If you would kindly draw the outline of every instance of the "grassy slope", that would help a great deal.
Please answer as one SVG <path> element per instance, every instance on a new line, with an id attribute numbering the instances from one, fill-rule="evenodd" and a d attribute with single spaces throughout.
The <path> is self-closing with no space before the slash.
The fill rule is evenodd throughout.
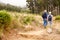
<path id="1" fill-rule="evenodd" d="M 42 24 L 42 19 L 40 15 L 27 14 L 26 13 L 24 14 L 24 13 L 18 13 L 16 14 L 16 12 L 14 13 L 14 12 L 8 12 L 12 14 L 13 17 L 13 21 L 12 22 L 13 25 L 12 26 L 14 26 L 14 30 L 12 29 L 12 30 L 11 29 L 9 33 L 7 33 L 3 40 L 7 39 L 7 40 L 60 40 L 59 36 L 60 37 L 60 32 L 59 31 L 60 29 L 59 28 L 60 28 L 59 25 L 60 23 L 56 22 L 54 22 L 52 27 L 53 28 L 53 32 L 50 34 L 46 31 L 47 29 L 44 29 Z M 35 19 L 34 21 L 31 21 L 31 23 L 29 22 L 28 24 L 25 24 L 22 22 L 23 21 L 22 18 L 24 18 L 25 16 L 30 16 L 30 17 L 33 16 Z M 59 29 L 59 30 L 58 29 Z"/>

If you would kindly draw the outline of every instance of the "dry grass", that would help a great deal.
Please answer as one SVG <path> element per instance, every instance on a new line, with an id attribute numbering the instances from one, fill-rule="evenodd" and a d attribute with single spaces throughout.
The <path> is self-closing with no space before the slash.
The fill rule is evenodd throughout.
<path id="1" fill-rule="evenodd" d="M 14 14 L 14 12 L 10 12 L 8 13 L 12 14 L 13 17 L 11 18 L 13 19 L 11 27 L 12 25 L 14 28 L 15 29 L 11 29 L 5 36 L 6 37 L 2 37 L 5 38 L 2 40 L 6 40 L 4 39 L 9 40 L 60 40 L 60 36 L 59 32 L 60 34 L 60 28 L 59 30 L 60 26 L 59 28 L 60 23 L 55 23 L 54 21 L 52 28 L 53 32 L 52 30 L 52 33 L 49 34 L 46 30 L 48 29 L 44 29 L 42 23 L 42 19 L 40 15 L 27 14 L 21 13 L 17 13 L 16 15 L 16 11 Z M 33 16 L 35 19 L 35 21 L 31 22 L 31 24 L 28 23 L 27 25 L 25 24 L 23 24 L 23 22 L 22 18 L 26 17 L 24 16 Z M 57 26 L 57 24 L 58 24 L 58 25 Z M 56 28 L 57 28 L 57 29 L 56 30 Z"/>

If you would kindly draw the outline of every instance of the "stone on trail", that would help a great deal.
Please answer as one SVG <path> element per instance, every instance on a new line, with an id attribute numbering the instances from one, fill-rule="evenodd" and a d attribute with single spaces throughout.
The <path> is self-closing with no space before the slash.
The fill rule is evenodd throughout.
<path id="1" fill-rule="evenodd" d="M 48 33 L 52 33 L 52 29 L 50 28 L 48 28 L 47 31 Z"/>

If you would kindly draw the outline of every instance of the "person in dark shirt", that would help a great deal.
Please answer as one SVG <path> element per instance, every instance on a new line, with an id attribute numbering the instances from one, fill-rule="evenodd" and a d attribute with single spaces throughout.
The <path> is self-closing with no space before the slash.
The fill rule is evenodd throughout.
<path id="1" fill-rule="evenodd" d="M 48 22 L 47 21 L 47 17 L 48 15 L 47 10 L 44 10 L 44 13 L 42 14 L 43 22 L 44 28 L 46 28 Z"/>

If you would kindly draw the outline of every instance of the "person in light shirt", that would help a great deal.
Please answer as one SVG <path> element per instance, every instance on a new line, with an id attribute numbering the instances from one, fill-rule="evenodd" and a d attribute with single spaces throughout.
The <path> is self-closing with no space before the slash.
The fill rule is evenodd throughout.
<path id="1" fill-rule="evenodd" d="M 51 13 L 50 11 L 47 17 L 48 23 L 51 28 L 52 25 L 53 15 Z"/>

